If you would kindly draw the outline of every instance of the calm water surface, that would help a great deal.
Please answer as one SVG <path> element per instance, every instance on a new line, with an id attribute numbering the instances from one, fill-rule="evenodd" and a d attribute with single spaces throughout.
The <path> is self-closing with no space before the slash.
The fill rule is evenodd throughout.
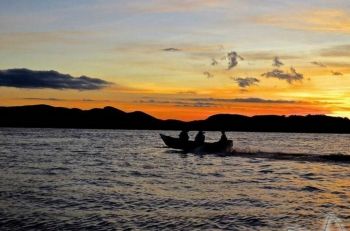
<path id="1" fill-rule="evenodd" d="M 350 164 L 318 163 L 227 157 L 183 155 L 165 148 L 160 139 L 157 131 L 76 130 L 70 129 L 24 129 L 0 128 L 0 230 L 175 230 L 322 230 L 327 215 L 333 214 L 345 230 L 350 230 Z M 227 133 L 228 137 L 233 138 L 235 146 L 238 150 L 295 153 L 328 154 L 341 153 L 350 155 L 350 135 L 322 134 L 241 133 Z M 220 134 L 207 132 L 208 140 L 217 140 Z M 169 135 L 177 135 L 176 132 L 164 131 Z"/>

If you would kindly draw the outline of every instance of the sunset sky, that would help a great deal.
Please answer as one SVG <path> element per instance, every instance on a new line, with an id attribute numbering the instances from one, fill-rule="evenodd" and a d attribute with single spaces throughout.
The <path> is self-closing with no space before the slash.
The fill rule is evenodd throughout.
<path id="1" fill-rule="evenodd" d="M 0 0 L 0 106 L 43 104 L 68 107 L 89 108 L 111 106 L 127 111 L 141 110 L 159 118 L 202 119 L 216 113 L 228 113 L 249 115 L 266 114 L 325 114 L 335 116 L 350 117 L 350 0 L 344 0 L 193 0 L 48 0 Z"/>

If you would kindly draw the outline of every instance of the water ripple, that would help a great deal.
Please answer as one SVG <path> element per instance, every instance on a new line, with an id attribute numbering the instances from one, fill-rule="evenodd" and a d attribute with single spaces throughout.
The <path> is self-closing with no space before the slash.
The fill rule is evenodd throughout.
<path id="1" fill-rule="evenodd" d="M 285 230 L 289 227 L 296 226 L 304 229 L 317 230 L 322 226 L 328 213 L 334 213 L 342 220 L 344 228 L 350 228 L 350 192 L 349 188 L 350 172 L 348 164 L 336 164 L 325 161 L 293 161 L 281 158 L 238 157 L 196 156 L 165 149 L 156 131 L 75 130 L 71 129 L 10 129 L 0 129 L 0 177 L 0 230 L 176 230 Z M 280 152 L 293 153 L 304 153 L 308 158 L 315 154 L 340 153 L 349 154 L 348 144 L 349 136 L 341 135 L 258 133 L 238 133 L 228 133 L 235 141 L 235 145 L 246 151 L 259 150 L 267 155 Z M 208 140 L 217 140 L 220 134 L 207 132 Z M 329 147 L 323 145 L 329 141 L 336 145 Z M 244 148 L 242 142 L 249 146 Z M 175 136 L 175 132 L 168 132 Z"/>

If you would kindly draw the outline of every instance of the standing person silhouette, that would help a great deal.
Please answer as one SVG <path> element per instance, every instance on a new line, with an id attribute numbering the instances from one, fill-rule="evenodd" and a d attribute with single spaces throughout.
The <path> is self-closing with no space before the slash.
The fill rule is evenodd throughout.
<path id="1" fill-rule="evenodd" d="M 205 136 L 203 131 L 199 131 L 195 137 L 195 142 L 199 144 L 203 144 L 205 141 Z"/>

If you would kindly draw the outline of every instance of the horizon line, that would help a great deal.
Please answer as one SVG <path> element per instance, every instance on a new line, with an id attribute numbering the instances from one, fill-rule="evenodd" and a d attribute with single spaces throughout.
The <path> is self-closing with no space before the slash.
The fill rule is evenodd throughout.
<path id="1" fill-rule="evenodd" d="M 322 116 L 334 118 L 338 118 L 349 119 L 350 121 L 350 118 L 346 116 L 342 117 L 343 116 L 335 116 L 323 114 L 306 114 L 302 115 L 294 114 L 263 114 L 249 115 L 233 113 L 215 113 L 210 115 L 205 118 L 191 120 L 175 119 L 168 118 L 166 119 L 161 119 L 156 116 L 153 115 L 142 110 L 133 110 L 129 111 L 127 110 L 123 110 L 117 107 L 106 105 L 108 106 L 100 107 L 95 107 L 88 109 L 81 108 L 77 107 L 71 107 L 55 106 L 48 104 L 29 104 L 27 105 L 22 105 L 4 106 L 0 105 L 0 108 L 9 108 L 28 107 L 41 106 L 45 106 L 54 108 L 71 109 L 71 110 L 75 109 L 83 111 L 88 111 L 96 109 L 100 109 L 102 110 L 107 108 L 111 108 L 127 113 L 141 112 L 157 119 L 162 120 L 174 120 L 186 122 L 197 121 L 205 120 L 211 117 L 219 115 L 233 115 L 251 118 L 256 117 L 270 116 L 289 117 L 297 116 L 297 117 L 318 116 Z"/>

